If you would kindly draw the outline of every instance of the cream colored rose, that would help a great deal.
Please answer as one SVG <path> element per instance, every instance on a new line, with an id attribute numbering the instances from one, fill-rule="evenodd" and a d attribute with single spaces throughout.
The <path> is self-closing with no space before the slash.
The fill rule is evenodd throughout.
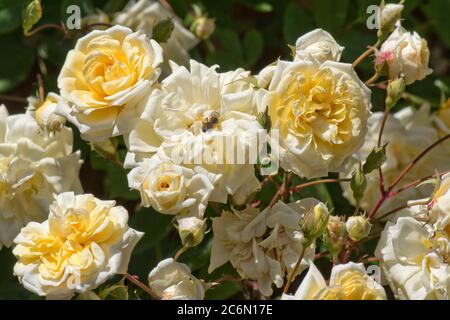
<path id="1" fill-rule="evenodd" d="M 174 24 L 174 28 L 170 37 L 165 43 L 161 43 L 164 55 L 164 64 L 162 65 L 163 73 L 170 74 L 170 68 L 167 61 L 171 60 L 182 65 L 189 65 L 190 56 L 188 51 L 195 47 L 199 41 L 191 32 L 184 27 L 182 21 L 171 12 L 166 9 L 159 1 L 147 0 L 140 0 L 135 2 L 130 1 L 123 11 L 118 13 L 113 20 L 113 23 L 126 26 L 136 31 L 140 30 L 146 34 L 148 38 L 153 38 L 153 29 L 157 23 L 171 17 Z"/>
<path id="2" fill-rule="evenodd" d="M 358 263 L 348 262 L 350 263 L 335 265 L 332 270 L 329 283 L 328 285 L 320 272 L 315 265 L 311 263 L 309 270 L 293 297 L 289 295 L 283 295 L 281 300 L 386 300 L 386 294 L 384 288 L 368 275 L 364 266 L 362 263 Z"/>
<path id="3" fill-rule="evenodd" d="M 223 212 L 221 217 L 213 219 L 213 232 L 214 236 L 212 246 L 209 273 L 229 261 L 242 278 L 257 281 L 259 291 L 266 296 L 272 295 L 272 284 L 279 288 L 283 286 L 285 278 L 292 273 L 303 249 L 305 239 L 301 231 L 300 224 L 303 215 L 320 202 L 310 198 L 288 204 L 279 201 L 273 208 L 269 208 L 261 212 L 257 209 L 249 208 L 239 212 Z M 304 270 L 310 261 L 314 260 L 314 251 L 315 247 L 314 242 L 306 251 L 297 274 Z"/>
<path id="4" fill-rule="evenodd" d="M 367 237 L 369 234 L 371 230 L 372 226 L 369 221 L 366 217 L 361 215 L 356 215 L 358 216 L 353 216 L 349 217 L 346 223 L 346 227 L 347 233 L 350 239 L 354 241 L 358 241 Z"/>
<path id="5" fill-rule="evenodd" d="M 202 16 L 195 19 L 191 27 L 191 30 L 193 30 L 198 38 L 204 40 L 208 39 L 214 33 L 215 29 L 215 19 L 213 18 L 207 18 L 206 16 Z"/>
<path id="6" fill-rule="evenodd" d="M 418 221 L 411 217 L 399 217 L 395 224 L 388 222 L 382 234 L 375 253 L 376 257 L 380 259 L 383 275 L 397 299 L 421 300 L 428 299 L 449 299 L 450 278 L 449 253 L 450 243 L 449 232 L 435 232 L 431 226 Z"/>
<path id="7" fill-rule="evenodd" d="M 5 106 L 1 104 L 0 109 L 0 206 L 0 248 L 3 244 L 8 247 L 12 244 L 13 239 L 24 225 L 31 221 L 36 221 L 40 222 L 46 219 L 48 215 L 48 208 L 53 199 L 55 194 L 67 191 L 81 192 L 82 190 L 78 175 L 81 163 L 79 152 L 73 153 L 73 137 L 71 129 L 67 127 L 63 127 L 57 132 L 50 136 L 45 133 L 30 113 L 13 115 L 9 116 Z"/>
<path id="8" fill-rule="evenodd" d="M 70 118 L 79 129 L 84 139 L 90 141 L 99 141 L 128 132 L 134 120 L 140 112 L 138 106 L 148 95 L 152 85 L 158 78 L 160 74 L 159 66 L 162 61 L 162 48 L 153 40 L 148 40 L 145 35 L 139 32 L 132 33 L 131 29 L 120 26 L 115 26 L 106 30 L 96 30 L 79 39 L 74 49 L 69 52 L 58 78 L 58 85 L 62 98 L 68 101 L 71 105 Z M 65 111 L 60 111 L 63 116 Z"/>
<path id="9" fill-rule="evenodd" d="M 202 217 L 207 205 L 209 197 L 213 190 L 213 186 L 207 174 L 184 167 L 168 162 L 162 161 L 156 156 L 146 159 L 137 167 L 130 171 L 128 175 L 128 183 L 130 188 L 139 190 L 141 197 L 141 204 L 145 207 L 152 207 L 157 211 L 164 214 L 187 214 L 191 216 Z"/>
<path id="10" fill-rule="evenodd" d="M 192 247 L 198 245 L 203 239 L 205 235 L 207 226 L 206 219 L 201 219 L 197 217 L 193 216 L 189 217 L 180 216 L 177 220 L 177 229 L 183 245 L 187 247 Z"/>
<path id="11" fill-rule="evenodd" d="M 382 144 L 387 143 L 386 154 L 386 160 L 381 167 L 386 185 L 391 184 L 404 168 L 421 152 L 439 138 L 438 132 L 433 125 L 428 106 L 424 106 L 419 110 L 409 107 L 389 116 L 383 133 Z M 436 170 L 440 171 L 448 169 L 448 153 L 450 142 L 447 141 L 436 147 L 417 163 L 402 180 L 400 187 L 418 179 L 434 174 Z M 369 130 L 364 144 L 360 150 L 354 154 L 348 163 L 341 177 L 349 177 L 360 161 L 364 162 L 369 154 L 377 144 L 383 113 L 378 111 L 370 117 L 368 123 Z M 388 211 L 406 204 L 406 201 L 429 196 L 432 190 L 432 186 L 428 184 L 415 188 L 411 188 L 385 201 L 376 214 L 380 215 Z M 359 207 L 366 211 L 370 211 L 380 197 L 379 180 L 379 172 L 374 169 L 367 177 L 367 188 Z M 345 197 L 354 203 L 349 183 L 341 183 Z"/>
<path id="12" fill-rule="evenodd" d="M 436 121 L 439 128 L 443 133 L 448 134 L 450 133 L 450 98 L 449 98 L 441 105 L 439 109 L 436 113 L 435 121 Z"/>
<path id="13" fill-rule="evenodd" d="M 191 274 L 190 268 L 186 265 L 175 261 L 171 258 L 168 258 L 159 262 L 157 266 L 149 273 L 148 279 L 150 288 L 163 300 L 203 300 L 207 289 L 207 286 L 200 280 Z"/>
<path id="14" fill-rule="evenodd" d="M 81 22 L 81 26 L 84 30 L 84 28 L 98 29 L 103 30 L 108 28 L 108 24 L 111 24 L 111 20 L 107 13 L 104 12 L 97 8 L 96 9 L 96 13 L 92 14 L 82 17 Z"/>
<path id="15" fill-rule="evenodd" d="M 58 131 L 65 125 L 67 116 L 70 110 L 70 108 L 64 100 L 58 95 L 54 93 L 50 92 L 46 97 L 45 101 L 41 102 L 36 101 L 33 99 L 32 103 L 26 111 L 34 116 L 36 121 L 42 129 L 47 135 L 52 134 L 56 131 Z M 66 114 L 63 116 L 60 114 L 62 113 Z M 65 112 L 61 111 L 65 109 Z"/>
<path id="16" fill-rule="evenodd" d="M 263 68 L 256 76 L 257 84 L 259 88 L 267 88 L 270 84 L 273 76 L 276 69 L 276 65 L 274 63 Z"/>
<path id="17" fill-rule="evenodd" d="M 376 65 L 381 65 L 386 63 L 390 80 L 391 79 L 395 79 L 402 75 L 404 77 L 406 84 L 411 84 L 415 81 L 424 79 L 428 75 L 432 73 L 432 69 L 428 68 L 429 58 L 429 51 L 426 40 L 421 38 L 416 32 L 412 33 L 407 31 L 398 24 L 396 28 L 392 33 L 385 41 L 382 45 L 376 59 Z"/>
<path id="18" fill-rule="evenodd" d="M 70 191 L 58 195 L 50 208 L 49 219 L 41 223 L 32 222 L 23 228 L 14 241 L 16 245 L 13 251 L 18 260 L 14 268 L 14 273 L 25 288 L 36 294 L 52 299 L 64 299 L 72 297 L 76 293 L 83 293 L 96 288 L 114 275 L 126 273 L 132 250 L 143 234 L 128 227 L 128 214 L 125 208 L 115 205 L 115 201 L 101 201 L 90 194 L 76 195 Z"/>
<path id="19" fill-rule="evenodd" d="M 310 61 L 301 61 L 295 62 L 279 61 L 271 83 L 264 97 L 258 101 L 260 106 L 267 107 L 272 124 L 272 129 L 278 129 L 280 138 L 278 144 L 281 167 L 286 170 L 291 171 L 302 177 L 312 178 L 322 176 L 327 176 L 328 172 L 338 170 L 344 161 L 362 145 L 367 131 L 366 123 L 370 112 L 370 91 L 358 78 L 351 65 L 332 61 L 327 61 L 320 65 Z"/>
<path id="20" fill-rule="evenodd" d="M 445 230 L 450 236 L 450 174 L 446 174 L 442 179 L 438 188 L 433 196 L 431 204 L 431 210 L 430 214 L 431 222 L 433 222 L 436 231 L 440 231 Z"/>
<path id="21" fill-rule="evenodd" d="M 184 166 L 200 166 L 212 173 L 221 176 L 214 185 L 214 190 L 210 200 L 226 203 L 230 194 L 240 199 L 245 199 L 260 187 L 255 175 L 253 166 L 259 151 L 258 145 L 251 139 L 265 133 L 256 118 L 256 106 L 254 100 L 254 90 L 250 83 L 244 80 L 249 76 L 249 72 L 239 69 L 221 74 L 216 71 L 217 66 L 209 67 L 192 60 L 190 70 L 172 63 L 173 73 L 162 81 L 160 88 L 153 91 L 139 121 L 126 139 L 129 150 L 125 163 L 129 167 L 134 167 L 145 158 L 152 156 L 157 151 L 163 158 Z M 250 154 L 255 157 L 252 164 L 248 158 Z M 246 155 L 242 160 L 237 159 L 239 154 Z"/>
<path id="22" fill-rule="evenodd" d="M 294 58 L 294 61 L 301 61 L 305 60 L 312 59 L 320 64 L 328 60 L 339 61 L 344 47 L 341 47 L 331 35 L 331 34 L 321 29 L 315 29 L 298 38 L 295 45 L 296 50 Z"/>
<path id="23" fill-rule="evenodd" d="M 401 12 L 402 12 L 404 8 L 404 4 L 389 3 L 381 5 L 378 13 L 379 29 L 381 29 L 383 36 L 387 32 L 391 32 L 399 20 L 401 16 Z"/>

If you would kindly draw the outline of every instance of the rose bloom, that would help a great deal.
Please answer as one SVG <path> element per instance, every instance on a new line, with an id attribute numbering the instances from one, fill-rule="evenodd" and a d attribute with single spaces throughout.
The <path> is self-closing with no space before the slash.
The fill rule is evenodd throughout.
<path id="1" fill-rule="evenodd" d="M 412 209 L 405 209 L 407 217 L 399 217 L 395 224 L 388 221 L 382 234 L 375 253 L 376 257 L 380 259 L 383 275 L 397 299 L 420 300 L 429 299 L 449 300 L 450 278 L 449 254 L 450 242 L 450 233 L 446 230 L 437 230 L 431 225 L 415 219 L 413 212 L 407 213 Z"/>
<path id="2" fill-rule="evenodd" d="M 430 216 L 430 220 L 434 225 L 436 231 L 440 231 L 445 230 L 446 233 L 450 235 L 450 174 L 446 174 L 442 179 L 439 185 L 439 187 L 434 194 L 432 199 Z"/>
<path id="3" fill-rule="evenodd" d="M 152 85 L 156 81 L 160 74 L 159 66 L 162 61 L 162 48 L 153 40 L 148 40 L 145 35 L 140 32 L 133 33 L 131 29 L 117 25 L 106 30 L 96 30 L 79 39 L 74 49 L 69 52 L 58 78 L 58 86 L 61 93 L 61 97 L 69 102 L 72 107 L 68 116 L 65 110 L 60 110 L 61 114 L 68 117 L 80 130 L 83 139 L 90 141 L 99 141 L 128 132 L 134 120 L 139 114 L 138 105 L 148 94 Z"/>
<path id="4" fill-rule="evenodd" d="M 419 110 L 409 107 L 389 116 L 382 137 L 382 145 L 387 143 L 386 154 L 386 160 L 381 167 L 386 185 L 390 185 L 400 173 L 416 156 L 439 138 L 438 132 L 433 125 L 428 106 L 424 106 Z M 434 148 L 411 169 L 404 177 L 398 186 L 402 186 L 421 178 L 434 174 L 434 172 L 448 169 L 449 150 L 450 142 L 446 141 Z M 360 161 L 364 162 L 369 154 L 377 144 L 383 113 L 378 111 L 370 117 L 368 123 L 369 130 L 363 147 L 353 155 L 340 177 L 348 178 Z M 418 188 L 411 188 L 385 201 L 376 214 L 380 215 L 390 210 L 406 204 L 406 201 L 426 197 L 432 192 L 432 186 L 424 184 Z M 378 170 L 374 170 L 367 176 L 367 188 L 359 207 L 368 212 L 374 206 L 380 195 Z M 344 196 L 354 204 L 353 196 L 349 183 L 340 183 L 344 191 Z M 391 218 L 396 217 L 392 214 Z"/>
<path id="5" fill-rule="evenodd" d="M 444 134 L 449 134 L 450 132 L 450 98 L 449 98 L 441 105 L 439 109 L 436 113 L 436 121 L 439 128 Z"/>
<path id="6" fill-rule="evenodd" d="M 276 146 L 279 150 L 281 167 L 302 177 L 310 178 L 324 176 L 330 171 L 338 170 L 344 161 L 363 144 L 367 129 L 366 124 L 370 111 L 370 91 L 358 78 L 351 65 L 332 61 L 327 61 L 322 64 L 310 61 L 297 61 L 293 62 L 279 61 L 269 87 L 264 93 L 259 95 L 258 104 L 261 112 L 267 106 L 273 129 L 278 129 L 280 138 Z"/>
<path id="7" fill-rule="evenodd" d="M 160 22 L 171 17 L 174 25 L 174 28 L 168 40 L 161 44 L 164 56 L 164 63 L 162 67 L 164 74 L 168 74 L 170 70 L 168 62 L 170 60 L 182 65 L 189 65 L 190 56 L 188 51 L 195 47 L 199 41 L 189 30 L 184 27 L 182 21 L 171 12 L 166 9 L 159 1 L 145 0 L 140 0 L 136 2 L 130 1 L 123 11 L 118 13 L 113 20 L 113 23 L 126 26 L 136 31 L 140 30 L 146 34 L 149 39 L 153 38 L 153 28 Z"/>
<path id="8" fill-rule="evenodd" d="M 401 16 L 401 12 L 402 12 L 404 8 L 404 4 L 388 3 L 379 7 L 378 14 L 379 27 L 384 35 L 385 32 L 391 32 L 394 28 L 396 24 L 399 20 Z"/>
<path id="9" fill-rule="evenodd" d="M 184 166 L 199 165 L 208 171 L 221 177 L 216 181 L 214 190 L 210 200 L 225 203 L 227 202 L 229 193 L 242 201 L 259 188 L 259 182 L 254 173 L 254 165 L 245 159 L 239 164 L 235 156 L 230 162 L 225 159 L 230 154 L 238 155 L 238 148 L 248 156 L 253 145 L 251 138 L 263 131 L 256 118 L 256 106 L 254 102 L 254 89 L 246 79 L 250 73 L 241 69 L 223 73 L 216 72 L 217 66 L 209 67 L 191 60 L 190 70 L 172 63 L 173 73 L 162 81 L 161 86 L 153 91 L 139 120 L 134 128 L 126 138 L 129 149 L 125 163 L 126 167 L 135 167 L 145 158 L 151 157 L 156 152 L 171 161 Z M 225 144 L 227 138 L 234 143 Z M 252 154 L 257 155 L 257 149 Z"/>
<path id="10" fill-rule="evenodd" d="M 191 274 L 190 268 L 186 265 L 175 261 L 171 258 L 160 261 L 157 266 L 149 273 L 148 280 L 150 288 L 163 300 L 203 300 L 208 286 Z"/>
<path id="11" fill-rule="evenodd" d="M 382 45 L 376 59 L 375 64 L 380 66 L 385 63 L 387 64 L 389 79 L 396 79 L 402 74 L 407 85 L 411 84 L 415 81 L 424 79 L 428 75 L 432 73 L 432 69 L 428 68 L 429 58 L 429 51 L 426 40 L 421 38 L 416 32 L 412 33 L 407 31 L 398 24 L 396 28 Z"/>
<path id="12" fill-rule="evenodd" d="M 311 59 L 318 62 L 318 63 L 322 63 L 328 60 L 339 61 L 344 47 L 341 47 L 329 33 L 321 29 L 316 29 L 311 31 L 300 37 L 296 40 L 294 61 L 301 61 Z"/>
<path id="13" fill-rule="evenodd" d="M 386 300 L 386 294 L 384 288 L 368 275 L 364 266 L 362 263 L 356 263 L 350 262 L 348 263 L 335 265 L 332 269 L 329 283 L 328 285 L 320 272 L 313 263 L 310 266 L 308 272 L 293 296 L 284 294 L 281 300 Z"/>
<path id="14" fill-rule="evenodd" d="M 262 69 L 255 77 L 257 82 L 258 87 L 261 88 L 267 89 L 272 79 L 276 69 L 276 64 L 270 64 Z"/>
<path id="15" fill-rule="evenodd" d="M 33 114 L 36 121 L 39 125 L 46 135 L 50 135 L 56 131 L 58 131 L 64 126 L 67 119 L 57 114 L 58 109 L 64 109 L 68 111 L 69 107 L 65 101 L 58 95 L 54 93 L 50 92 L 42 103 L 36 102 L 34 98 L 29 98 L 29 100 L 33 100 L 28 109 L 29 113 Z"/>
<path id="16" fill-rule="evenodd" d="M 210 265 L 208 271 L 211 272 L 229 261 L 243 279 L 251 279 L 257 282 L 258 289 L 264 296 L 272 296 L 272 283 L 278 288 L 283 287 L 284 281 L 293 271 L 296 263 L 300 257 L 305 239 L 300 227 L 300 223 L 304 214 L 311 210 L 320 202 L 310 197 L 296 202 L 287 204 L 279 202 L 272 208 L 268 208 L 261 212 L 257 209 L 249 207 L 240 212 L 236 211 L 232 212 L 226 211 L 218 218 L 213 218 L 212 226 L 214 235 L 212 244 Z M 315 243 L 307 248 L 297 273 L 300 274 L 314 258 Z"/>
<path id="17" fill-rule="evenodd" d="M 53 199 L 55 194 L 67 191 L 81 192 L 82 190 L 78 175 L 81 163 L 79 152 L 73 153 L 73 139 L 72 130 L 67 127 L 63 127 L 57 132 L 50 136 L 45 133 L 30 113 L 9 116 L 5 105 L 0 105 L 0 144 L 1 148 L 0 161 L 0 249 L 3 244 L 8 247 L 24 225 L 31 221 L 36 221 L 40 222 L 46 219 L 48 215 L 48 208 Z"/>
<path id="18" fill-rule="evenodd" d="M 76 293 L 83 293 L 96 288 L 114 275 L 126 273 L 132 249 L 144 234 L 128 227 L 128 214 L 125 208 L 115 205 L 115 201 L 102 201 L 89 194 L 75 195 L 71 192 L 67 192 L 58 195 L 50 207 L 49 219 L 41 223 L 31 222 L 23 228 L 14 241 L 16 245 L 13 251 L 18 260 L 14 268 L 14 273 L 27 290 L 50 299 L 69 299 Z"/>
<path id="19" fill-rule="evenodd" d="M 164 214 L 188 214 L 191 216 L 202 217 L 207 205 L 209 197 L 213 189 L 213 185 L 209 178 L 208 173 L 202 172 L 198 167 L 196 171 L 169 162 L 161 161 L 156 155 L 151 158 L 146 159 L 137 167 L 130 171 L 128 175 L 128 185 L 133 189 L 139 190 L 141 195 L 141 202 L 144 207 L 152 207 L 157 211 Z"/>

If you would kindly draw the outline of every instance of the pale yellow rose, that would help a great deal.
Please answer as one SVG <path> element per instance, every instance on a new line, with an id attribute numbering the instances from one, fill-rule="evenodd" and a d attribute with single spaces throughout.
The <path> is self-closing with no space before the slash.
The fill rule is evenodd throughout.
<path id="1" fill-rule="evenodd" d="M 128 175 L 128 181 L 129 187 L 140 191 L 141 197 L 141 204 L 145 207 L 152 207 L 157 211 L 164 214 L 188 214 L 186 215 L 202 218 L 210 196 L 213 190 L 213 185 L 209 178 L 208 174 L 198 170 L 196 171 L 190 169 L 170 162 L 160 160 L 156 155 L 151 158 L 146 159 L 137 167 L 130 171 Z"/>
<path id="2" fill-rule="evenodd" d="M 396 24 L 399 20 L 401 16 L 401 12 L 405 9 L 403 4 L 387 3 L 380 6 L 378 12 L 378 17 L 379 29 L 381 30 L 381 34 L 383 35 L 393 30 Z"/>
<path id="3" fill-rule="evenodd" d="M 322 63 L 328 60 L 339 61 L 344 47 L 340 46 L 336 41 L 331 35 L 331 34 L 321 29 L 315 29 L 298 38 L 295 45 L 296 52 L 295 53 L 294 60 L 297 61 L 312 59 L 318 62 L 318 63 Z"/>
<path id="4" fill-rule="evenodd" d="M 9 116 L 5 106 L 1 105 L 0 110 L 0 226 L 0 245 L 10 246 L 14 238 L 25 224 L 31 221 L 36 221 L 40 222 L 46 219 L 48 215 L 48 207 L 53 200 L 55 194 L 67 191 L 74 191 L 78 193 L 82 191 L 79 176 L 81 161 L 79 152 L 73 152 L 73 137 L 71 128 L 62 126 L 60 130 L 51 135 L 47 135 L 30 113 L 13 115 Z"/>
<path id="5" fill-rule="evenodd" d="M 434 225 L 436 231 L 440 231 L 444 230 L 450 237 L 450 174 L 446 174 L 442 179 L 438 188 L 433 196 L 431 204 L 431 210 L 430 215 L 431 221 Z"/>
<path id="6" fill-rule="evenodd" d="M 133 122 L 140 112 L 138 106 L 148 95 L 152 85 L 156 82 L 160 74 L 159 66 L 162 61 L 162 48 L 153 40 L 148 40 L 145 35 L 139 32 L 133 33 L 131 29 L 117 25 L 106 30 L 96 30 L 79 39 L 74 49 L 69 52 L 58 78 L 58 85 L 62 98 L 69 102 L 71 109 L 68 118 L 79 128 L 84 139 L 90 141 L 99 141 L 128 132 Z M 60 114 L 65 115 L 64 109 Z"/>
<path id="7" fill-rule="evenodd" d="M 14 241 L 16 245 L 13 251 L 18 260 L 14 267 L 14 273 L 25 288 L 36 294 L 52 299 L 66 299 L 71 297 L 76 293 L 83 293 L 94 289 L 116 274 L 123 274 L 127 272 L 128 264 L 133 248 L 144 234 L 128 227 L 128 213 L 126 209 L 120 206 L 115 206 L 115 201 L 102 201 L 89 194 L 75 195 L 69 191 L 58 195 L 51 206 L 48 220 L 41 223 L 31 222 L 25 227 L 21 231 Z"/>
<path id="8" fill-rule="evenodd" d="M 442 130 L 444 134 L 449 134 L 450 132 L 450 98 L 449 98 L 441 105 L 439 109 L 436 113 L 436 121 L 438 126 L 440 130 Z"/>
<path id="9" fill-rule="evenodd" d="M 330 280 L 328 285 L 320 272 L 314 264 L 311 264 L 308 272 L 294 295 L 283 295 L 281 300 L 386 300 L 386 294 L 384 288 L 368 275 L 363 263 L 356 263 L 350 262 L 345 264 L 339 264 L 334 266 L 331 272 Z"/>
<path id="10" fill-rule="evenodd" d="M 397 299 L 420 300 L 448 300 L 450 287 L 450 267 L 449 263 L 450 233 L 446 232 L 436 232 L 432 226 L 428 224 L 413 218 L 415 213 L 411 212 L 409 217 L 399 217 L 395 224 L 388 221 L 382 234 L 375 253 L 376 257 L 381 260 L 381 264 L 383 275 Z M 403 211 L 410 211 L 409 208 Z"/>
<path id="11" fill-rule="evenodd" d="M 346 227 L 347 233 L 350 239 L 354 241 L 358 241 L 367 237 L 369 234 L 371 230 L 372 226 L 366 216 L 360 215 L 355 215 L 357 216 L 353 216 L 349 217 L 346 223 Z"/>
<path id="12" fill-rule="evenodd" d="M 199 40 L 187 29 L 183 25 L 183 21 L 172 12 L 166 9 L 159 1 L 149 0 L 140 0 L 135 2 L 130 1 L 124 9 L 115 15 L 112 23 L 126 26 L 136 31 L 140 30 L 149 38 L 153 38 L 153 29 L 158 23 L 166 19 L 171 18 L 174 25 L 174 28 L 168 40 L 161 44 L 164 56 L 164 64 L 162 65 L 163 75 L 170 74 L 169 60 L 170 60 L 182 65 L 188 65 L 190 57 L 189 51 L 198 44 Z"/>
<path id="13" fill-rule="evenodd" d="M 250 75 L 248 71 L 241 69 L 223 73 L 216 72 L 217 66 L 210 67 L 191 60 L 190 70 L 172 63 L 173 73 L 163 80 L 160 87 L 152 91 L 141 117 L 125 140 L 128 146 L 128 152 L 125 163 L 126 167 L 134 167 L 157 152 L 164 159 L 188 167 L 199 166 L 219 177 L 214 184 L 214 190 L 209 200 L 224 203 L 228 202 L 228 195 L 234 195 L 239 202 L 245 201 L 251 194 L 259 189 L 260 184 L 254 173 L 254 165 L 258 151 L 258 145 L 251 140 L 259 134 L 265 134 L 256 117 L 257 112 L 254 97 L 255 90 L 249 82 L 244 80 Z M 240 163 L 237 158 L 238 154 L 243 154 L 247 157 Z M 255 160 L 252 164 L 248 158 L 251 153 Z M 233 155 L 233 159 L 227 160 L 228 155 Z"/>
<path id="14" fill-rule="evenodd" d="M 33 115 L 34 115 L 36 121 L 42 129 L 46 134 L 51 134 L 61 129 L 65 125 L 66 121 L 66 116 L 61 116 L 62 111 L 60 111 L 58 115 L 58 110 L 67 110 L 63 113 L 68 114 L 69 110 L 69 107 L 66 102 L 58 95 L 54 93 L 50 92 L 46 98 L 43 102 L 33 100 L 33 102 L 30 106 L 27 111 Z"/>
<path id="15" fill-rule="evenodd" d="M 433 125 L 433 119 L 430 113 L 429 106 L 424 105 L 419 110 L 409 107 L 389 116 L 383 133 L 382 144 L 387 143 L 386 154 L 386 160 L 381 167 L 386 185 L 391 184 L 404 168 L 421 152 L 439 138 L 439 133 Z M 418 179 L 432 175 L 437 171 L 449 170 L 448 165 L 450 141 L 446 141 L 432 150 L 416 164 L 403 178 L 399 186 L 405 185 Z M 379 132 L 383 117 L 383 112 L 377 112 L 370 117 L 368 123 L 369 130 L 364 144 L 360 150 L 353 154 L 341 176 L 346 178 L 351 177 L 351 172 L 357 167 L 359 162 L 364 162 L 369 154 L 377 144 Z M 411 188 L 385 201 L 378 211 L 377 216 L 388 211 L 406 204 L 408 200 L 420 199 L 429 196 L 433 188 L 429 183 L 416 188 Z M 378 170 L 374 170 L 367 176 L 367 188 L 359 207 L 366 211 L 370 211 L 380 197 L 379 178 Z M 345 197 L 354 203 L 352 192 L 349 183 L 341 183 Z M 395 214 L 390 217 L 395 219 Z"/>
<path id="16" fill-rule="evenodd" d="M 370 111 L 370 91 L 360 80 L 350 65 L 331 61 L 327 61 L 322 64 L 310 61 L 297 61 L 293 62 L 279 61 L 269 87 L 264 96 L 257 101 L 263 110 L 267 106 L 272 125 L 271 130 L 278 129 L 280 138 L 275 147 L 279 148 L 281 168 L 291 171 L 302 177 L 312 178 L 326 175 L 331 171 L 337 171 L 346 159 L 362 146 L 367 130 L 366 124 Z"/>
<path id="17" fill-rule="evenodd" d="M 428 67 L 429 59 L 429 51 L 426 40 L 421 38 L 416 32 L 412 33 L 407 31 L 401 26 L 398 24 L 396 28 L 382 45 L 376 59 L 376 65 L 386 64 L 388 69 L 388 74 L 390 79 L 396 79 L 402 75 L 404 77 L 406 84 L 411 84 L 417 80 L 422 80 L 433 71 Z"/>
<path id="18" fill-rule="evenodd" d="M 208 286 L 191 274 L 190 268 L 186 265 L 175 261 L 171 258 L 168 258 L 159 262 L 157 266 L 149 273 L 148 277 L 149 285 L 162 300 L 203 300 Z"/>
<path id="19" fill-rule="evenodd" d="M 224 211 L 220 218 L 213 218 L 213 242 L 211 252 L 210 265 L 208 271 L 212 271 L 229 261 L 243 279 L 256 280 L 258 289 L 264 296 L 272 296 L 272 283 L 278 288 L 282 287 L 286 279 L 293 271 L 303 249 L 305 238 L 300 227 L 300 223 L 304 215 L 321 202 L 310 198 L 292 203 L 286 204 L 280 201 L 271 208 L 268 208 L 261 212 L 257 209 L 249 207 L 241 211 Z M 296 275 L 306 268 L 309 262 L 314 259 L 315 244 L 313 242 L 306 250 Z"/>
<path id="20" fill-rule="evenodd" d="M 193 30 L 198 38 L 204 40 L 208 39 L 214 33 L 215 27 L 215 19 L 213 18 L 207 18 L 206 16 L 202 16 L 195 19 L 191 27 L 191 30 Z"/>

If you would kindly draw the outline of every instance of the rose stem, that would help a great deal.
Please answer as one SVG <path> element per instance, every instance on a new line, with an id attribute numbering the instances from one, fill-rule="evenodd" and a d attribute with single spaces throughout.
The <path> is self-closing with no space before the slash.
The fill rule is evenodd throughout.
<path id="1" fill-rule="evenodd" d="M 373 52 L 374 52 L 377 47 L 381 44 L 380 40 L 378 40 L 374 45 L 370 47 L 365 51 L 352 63 L 352 67 L 354 68 L 360 63 Z"/>
<path id="2" fill-rule="evenodd" d="M 159 300 L 160 299 L 152 289 L 141 282 L 137 276 L 135 276 L 131 275 L 127 273 L 124 275 L 126 279 L 143 290 L 147 293 L 153 298 L 157 300 Z"/>
<path id="3" fill-rule="evenodd" d="M 283 292 L 285 295 L 288 291 L 291 283 L 294 279 L 294 275 L 296 274 L 297 270 L 299 267 L 303 258 L 304 254 L 306 250 L 306 246 L 303 246 L 300 256 L 295 265 L 293 269 L 283 290 Z"/>

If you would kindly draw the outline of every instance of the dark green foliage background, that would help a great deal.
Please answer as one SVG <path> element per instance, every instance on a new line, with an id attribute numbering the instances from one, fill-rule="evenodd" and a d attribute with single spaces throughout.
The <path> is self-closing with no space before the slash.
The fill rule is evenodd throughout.
<path id="1" fill-rule="evenodd" d="M 371 44 L 376 41 L 376 30 L 368 30 L 365 23 L 367 18 L 366 9 L 369 4 L 378 4 L 378 1 L 368 0 L 269 0 L 210 0 L 196 1 L 168 0 L 176 13 L 188 23 L 187 17 L 193 3 L 200 5 L 212 17 L 216 17 L 216 30 L 211 39 L 215 49 L 211 52 L 203 42 L 191 52 L 192 57 L 209 65 L 219 64 L 222 71 L 242 67 L 257 72 L 263 67 L 279 58 L 289 58 L 290 52 L 287 44 L 293 45 L 297 37 L 319 26 L 330 32 L 345 49 L 342 61 L 351 62 Z M 24 37 L 21 26 L 22 12 L 27 0 L 0 0 L 0 103 L 6 103 L 10 113 L 24 112 L 27 103 L 9 99 L 5 96 L 16 96 L 24 98 L 35 93 L 37 88 L 37 75 L 40 71 L 39 64 L 45 64 L 48 71 L 44 78 L 46 92 L 57 91 L 56 80 L 67 53 L 74 45 L 76 38 L 64 39 L 62 33 L 55 30 L 46 30 L 30 37 Z M 171 217 L 159 214 L 150 209 L 138 208 L 139 195 L 127 188 L 126 173 L 98 156 L 79 138 L 78 132 L 74 129 L 76 137 L 76 149 L 81 149 L 84 163 L 80 174 L 85 191 L 105 199 L 115 199 L 130 211 L 130 226 L 147 233 L 135 249 L 130 265 L 130 273 L 139 275 L 144 281 L 150 269 L 160 260 L 174 255 L 180 246 L 178 235 L 171 223 Z M 431 53 L 431 67 L 436 70 L 431 76 L 408 87 L 408 91 L 428 99 L 435 108 L 439 104 L 440 92 L 433 82 L 438 78 L 449 84 L 450 29 L 449 24 L 450 0 L 406 0 L 403 25 L 410 30 L 415 30 L 428 41 Z M 42 0 L 43 17 L 35 27 L 48 23 L 58 23 L 67 19 L 65 10 L 69 4 L 80 4 L 84 15 L 95 13 L 96 7 L 108 13 L 116 12 L 126 4 L 126 0 L 105 1 L 101 0 Z M 207 271 L 212 236 L 210 232 L 203 243 L 182 255 L 181 260 L 189 265 L 196 275 L 207 280 L 215 280 L 224 274 L 233 275 L 233 270 L 229 264 L 210 275 Z M 0 299 L 36 299 L 37 297 L 27 292 L 11 274 L 15 260 L 8 248 L 0 250 Z M 350 205 L 343 199 L 340 187 L 336 185 L 322 185 L 315 188 L 310 188 L 295 197 L 315 196 L 335 207 L 338 214 L 351 214 Z M 227 282 L 207 292 L 207 298 L 217 299 L 246 297 L 247 292 L 234 282 Z M 362 79 L 368 79 L 372 74 L 371 60 L 367 59 L 356 69 Z M 384 106 L 384 92 L 374 88 L 373 95 L 374 110 L 382 110 Z M 264 187 L 259 197 L 264 203 L 268 203 L 275 191 L 271 185 Z M 146 298 L 142 292 L 134 289 L 130 290 L 130 298 Z M 208 208 L 208 216 L 217 216 L 221 208 L 217 206 Z"/>

